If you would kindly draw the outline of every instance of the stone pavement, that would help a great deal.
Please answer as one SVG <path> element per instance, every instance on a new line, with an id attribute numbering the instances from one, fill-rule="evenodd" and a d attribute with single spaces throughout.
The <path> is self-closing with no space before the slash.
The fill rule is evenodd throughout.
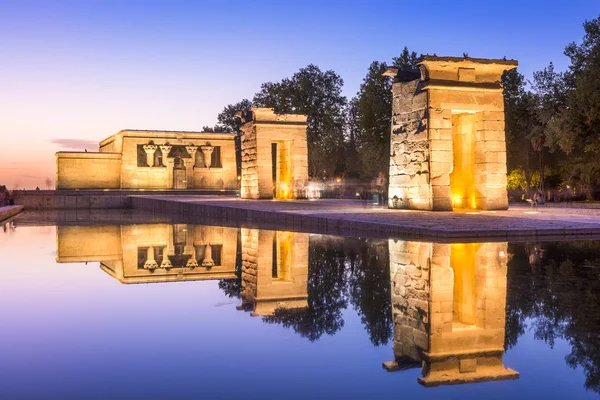
<path id="1" fill-rule="evenodd" d="M 552 239 L 577 238 L 586 239 L 593 238 L 600 239 L 600 210 L 590 210 L 541 207 L 535 211 L 528 207 L 513 206 L 507 211 L 438 212 L 404 210 L 396 210 L 379 207 L 361 201 L 332 199 L 308 201 L 245 200 L 231 197 L 201 196 L 132 196 L 132 208 L 140 210 L 178 214 L 187 218 L 206 218 L 221 220 L 225 223 L 239 222 L 252 223 L 266 229 L 297 230 L 317 233 L 389 237 L 466 240 L 471 241 L 483 238 L 499 240 Z"/>

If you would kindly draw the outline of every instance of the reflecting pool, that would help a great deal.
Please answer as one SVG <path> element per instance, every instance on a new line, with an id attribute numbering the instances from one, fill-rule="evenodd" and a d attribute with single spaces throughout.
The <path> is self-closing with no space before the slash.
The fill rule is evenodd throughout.
<path id="1" fill-rule="evenodd" d="M 25 217 L 23 225 L 18 218 L 0 231 L 0 327 L 0 399 L 278 399 L 421 398 L 425 399 L 598 398 L 600 391 L 600 241 L 537 242 L 436 243 L 395 239 L 346 238 L 297 232 L 176 223 L 110 224 L 99 221 L 37 226 Z"/>

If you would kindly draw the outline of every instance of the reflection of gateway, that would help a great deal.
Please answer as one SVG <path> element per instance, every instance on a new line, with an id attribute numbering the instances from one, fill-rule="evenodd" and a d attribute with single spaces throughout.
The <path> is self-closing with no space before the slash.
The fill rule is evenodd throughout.
<path id="1" fill-rule="evenodd" d="M 242 304 L 237 308 L 252 311 L 253 316 L 271 315 L 278 309 L 298 309 L 307 307 L 308 247 L 308 234 L 242 228 Z"/>
<path id="2" fill-rule="evenodd" d="M 235 272 L 238 229 L 233 228 L 180 224 L 154 224 L 148 225 L 106 226 L 83 227 L 79 226 L 61 227 L 57 228 L 58 262 L 99 261 L 102 269 L 122 283 L 139 283 L 236 278 Z"/>
<path id="3" fill-rule="evenodd" d="M 431 386 L 519 378 L 519 373 L 504 367 L 502 359 L 504 351 L 507 257 L 507 243 L 439 244 L 389 240 L 394 330 L 394 361 L 384 363 L 384 367 L 391 371 L 422 365 L 422 376 L 418 380 L 422 385 Z"/>

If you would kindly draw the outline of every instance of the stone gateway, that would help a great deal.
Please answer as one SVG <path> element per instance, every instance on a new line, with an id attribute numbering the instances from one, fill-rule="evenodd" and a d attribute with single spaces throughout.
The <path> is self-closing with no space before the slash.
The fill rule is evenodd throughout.
<path id="1" fill-rule="evenodd" d="M 285 114 L 276 114 L 272 108 L 251 108 L 250 110 L 240 112 L 236 115 L 241 119 L 242 125 L 241 147 L 242 155 L 241 188 L 241 199 L 299 199 L 307 197 L 308 187 L 308 164 L 306 126 L 307 117 L 303 115 Z"/>
<path id="2" fill-rule="evenodd" d="M 395 78 L 392 88 L 393 102 L 389 183 L 389 204 L 390 208 L 447 211 L 459 209 L 502 210 L 508 208 L 506 168 L 506 151 L 504 125 L 504 102 L 500 80 L 503 72 L 517 67 L 517 61 L 468 58 L 425 56 L 420 61 L 418 70 L 390 68 L 384 74 Z"/>

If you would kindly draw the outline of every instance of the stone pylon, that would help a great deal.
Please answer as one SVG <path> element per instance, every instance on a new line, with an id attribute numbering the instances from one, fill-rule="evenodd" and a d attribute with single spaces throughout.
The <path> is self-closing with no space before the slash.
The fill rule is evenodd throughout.
<path id="1" fill-rule="evenodd" d="M 391 138 L 390 171 L 388 199 L 390 208 L 450 211 L 456 209 L 472 209 L 495 210 L 508 208 L 506 185 L 506 152 L 504 122 L 504 102 L 500 80 L 503 72 L 517 67 L 517 61 L 468 58 L 425 56 L 420 60 L 417 70 L 390 68 L 384 74 L 395 78 L 392 88 L 393 98 L 393 116 Z"/>

